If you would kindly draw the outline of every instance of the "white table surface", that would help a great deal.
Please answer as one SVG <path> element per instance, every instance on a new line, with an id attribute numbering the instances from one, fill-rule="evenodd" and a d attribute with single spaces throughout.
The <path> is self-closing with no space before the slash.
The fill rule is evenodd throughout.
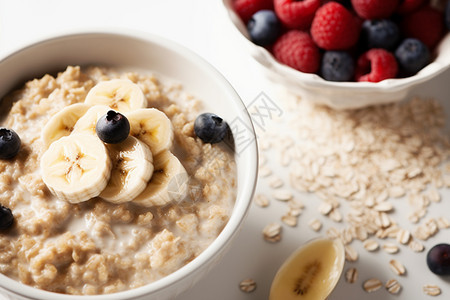
<path id="1" fill-rule="evenodd" d="M 223 73 L 241 96 L 244 102 L 248 104 L 263 91 L 273 100 L 280 96 L 270 83 L 265 80 L 257 70 L 255 62 L 234 43 L 235 38 L 231 36 L 219 0 L 130 0 L 126 1 L 108 0 L 0 0 L 0 57 L 23 45 L 49 35 L 81 29 L 109 27 L 126 28 L 157 34 L 176 41 L 198 53 Z M 311 218 L 317 215 L 317 197 L 305 193 L 301 197 L 308 207 L 300 217 L 298 226 L 294 228 L 285 227 L 282 241 L 276 244 L 269 244 L 262 239 L 261 232 L 264 226 L 273 221 L 279 221 L 286 208 L 285 204 L 272 201 L 270 208 L 252 207 L 244 226 L 230 250 L 219 264 L 193 288 L 177 298 L 185 300 L 211 299 L 218 300 L 233 300 L 267 299 L 271 281 L 278 267 L 289 254 L 302 243 L 319 234 L 324 234 L 323 230 L 317 234 L 308 228 L 307 223 Z M 443 294 L 435 299 L 450 299 L 450 284 L 448 279 L 439 278 L 428 271 L 425 261 L 425 252 L 417 255 L 411 251 L 403 251 L 395 257 L 406 265 L 408 270 L 407 275 L 401 278 L 394 276 L 387 266 L 390 256 L 380 251 L 370 254 L 360 248 L 360 243 L 355 245 L 360 254 L 359 262 L 351 264 L 346 263 L 346 267 L 355 266 L 359 269 L 359 281 L 351 286 L 342 279 L 329 299 L 432 299 L 422 293 L 422 285 L 429 283 L 439 284 Z M 434 80 L 417 88 L 417 94 L 438 99 L 445 104 L 446 113 L 450 116 L 450 70 Z M 391 278 L 397 278 L 404 288 L 399 295 L 391 295 L 383 289 L 371 294 L 365 293 L 361 287 L 363 280 L 371 277 L 377 277 L 384 281 Z M 447 216 L 450 220 L 450 190 L 442 190 L 443 202 L 431 207 L 428 216 Z M 248 295 L 240 291 L 238 287 L 239 282 L 246 278 L 253 278 L 257 283 L 257 289 Z M 428 248 L 439 242 L 450 241 L 450 230 L 442 231 L 425 243 Z M 256 192 L 261 193 L 269 191 L 266 181 L 260 180 Z M 272 162 L 273 169 L 283 177 L 283 172 Z M 397 204 L 396 215 L 402 212 L 402 204 Z"/>

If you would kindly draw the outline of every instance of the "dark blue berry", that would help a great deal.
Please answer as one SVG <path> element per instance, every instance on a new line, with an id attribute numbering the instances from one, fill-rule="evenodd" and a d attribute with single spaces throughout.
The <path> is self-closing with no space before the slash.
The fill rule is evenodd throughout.
<path id="1" fill-rule="evenodd" d="M 103 142 L 111 144 L 115 144 L 119 143 L 123 141 L 128 137 L 130 130 L 130 125 L 128 120 L 125 116 L 118 112 L 111 110 L 99 119 L 96 125 L 96 132 L 98 136 Z"/>
<path id="2" fill-rule="evenodd" d="M 426 45 L 421 42 L 420 40 L 412 38 L 408 38 L 403 41 L 395 51 L 395 56 L 399 65 L 400 69 L 404 76 L 410 76 L 415 74 L 430 62 L 430 53 Z"/>
<path id="3" fill-rule="evenodd" d="M 256 44 L 262 46 L 266 46 L 274 43 L 279 36 L 281 27 L 280 23 L 274 11 L 268 10 L 260 10 L 254 14 L 248 22 L 247 27 L 251 40 Z"/>
<path id="4" fill-rule="evenodd" d="M 437 244 L 428 251 L 427 256 L 427 264 L 430 270 L 434 273 L 438 275 L 450 275 L 450 244 Z"/>
<path id="5" fill-rule="evenodd" d="M 445 9 L 445 24 L 448 30 L 449 29 L 450 31 L 450 1 L 447 1 L 447 3 Z"/>
<path id="6" fill-rule="evenodd" d="M 21 141 L 20 138 L 16 132 L 11 129 L 4 128 L 0 128 L 0 159 L 8 159 L 12 158 L 18 154 L 21 145 Z"/>
<path id="7" fill-rule="evenodd" d="M 399 41 L 400 34 L 398 26 L 393 22 L 386 19 L 380 20 L 368 20 L 364 21 L 362 28 L 361 37 L 365 45 L 368 49 L 375 48 L 381 48 L 385 49 L 390 50 L 395 48 Z"/>
<path id="8" fill-rule="evenodd" d="M 321 69 L 321 76 L 325 79 L 331 81 L 349 81 L 353 78 L 354 74 L 354 61 L 350 54 L 346 52 L 342 51 L 328 51 L 324 53 L 322 58 Z"/>
<path id="9" fill-rule="evenodd" d="M 14 217 L 10 209 L 1 205 L 0 206 L 0 229 L 3 230 L 7 229 L 11 227 L 14 221 Z"/>
<path id="10" fill-rule="evenodd" d="M 217 143 L 223 140 L 226 134 L 229 129 L 228 125 L 223 119 L 216 115 L 211 113 L 203 113 L 197 117 L 194 123 L 194 129 L 195 133 L 203 142 L 212 144 Z"/>

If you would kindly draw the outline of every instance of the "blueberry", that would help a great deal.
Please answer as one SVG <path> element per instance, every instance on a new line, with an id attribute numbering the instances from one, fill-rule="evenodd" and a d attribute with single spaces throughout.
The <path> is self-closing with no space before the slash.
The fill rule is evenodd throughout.
<path id="1" fill-rule="evenodd" d="M 128 120 L 125 116 L 118 112 L 111 110 L 99 119 L 96 125 L 96 132 L 98 136 L 103 142 L 111 144 L 116 144 L 121 142 L 127 138 L 129 134 L 130 130 L 130 125 Z"/>
<path id="2" fill-rule="evenodd" d="M 321 76 L 325 79 L 331 81 L 349 81 L 353 78 L 354 74 L 354 61 L 349 53 L 342 51 L 328 51 L 324 53 L 322 58 L 321 69 Z"/>
<path id="3" fill-rule="evenodd" d="M 412 38 L 408 38 L 403 41 L 395 51 L 395 56 L 402 72 L 406 76 L 410 76 L 415 74 L 430 62 L 430 53 L 426 45 L 417 39 Z"/>
<path id="4" fill-rule="evenodd" d="M 0 230 L 2 230 L 7 229 L 11 227 L 14 221 L 14 217 L 10 209 L 1 205 L 0 206 Z"/>
<path id="5" fill-rule="evenodd" d="M 398 43 L 400 35 L 398 26 L 393 22 L 389 20 L 385 19 L 379 20 L 367 20 L 363 22 L 362 28 L 361 37 L 365 45 L 368 49 L 375 48 L 381 48 L 389 50 L 393 49 Z"/>
<path id="6" fill-rule="evenodd" d="M 438 244 L 433 247 L 428 251 L 427 256 L 427 264 L 430 270 L 434 273 L 438 275 L 450 275 L 450 244 Z"/>
<path id="7" fill-rule="evenodd" d="M 217 143 L 223 140 L 226 134 L 229 129 L 228 125 L 223 119 L 216 115 L 211 113 L 203 113 L 197 117 L 194 123 L 194 129 L 195 133 L 203 142 L 212 144 Z"/>
<path id="8" fill-rule="evenodd" d="M 8 159 L 12 158 L 17 155 L 21 145 L 21 141 L 20 138 L 16 132 L 11 129 L 4 128 L 0 128 L 0 159 Z"/>
<path id="9" fill-rule="evenodd" d="M 251 40 L 256 44 L 262 46 L 266 46 L 274 43 L 280 34 L 280 30 L 281 28 L 280 23 L 274 11 L 270 10 L 260 10 L 254 14 L 248 22 L 247 27 Z"/>
<path id="10" fill-rule="evenodd" d="M 445 24 L 448 30 L 449 29 L 450 31 L 450 1 L 447 1 L 447 3 L 445 9 Z"/>

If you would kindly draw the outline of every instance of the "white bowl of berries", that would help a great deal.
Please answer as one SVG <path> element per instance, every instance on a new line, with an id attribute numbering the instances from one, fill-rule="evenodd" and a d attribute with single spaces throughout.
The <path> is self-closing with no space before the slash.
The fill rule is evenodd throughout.
<path id="1" fill-rule="evenodd" d="M 296 1 L 292 0 L 223 0 L 223 4 L 234 31 L 270 80 L 281 85 L 291 92 L 306 99 L 338 109 L 351 109 L 399 101 L 410 95 L 412 88 L 444 72 L 450 65 L 450 37 L 448 33 L 450 4 L 446 6 L 446 1 L 414 0 L 410 1 L 394 0 L 374 0 L 370 1 L 354 0 L 327 1 L 315 0 Z"/>

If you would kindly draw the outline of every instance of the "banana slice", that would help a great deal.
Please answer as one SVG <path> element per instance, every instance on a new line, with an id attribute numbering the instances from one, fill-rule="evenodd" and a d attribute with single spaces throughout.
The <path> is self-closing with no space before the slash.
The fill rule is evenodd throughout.
<path id="1" fill-rule="evenodd" d="M 42 179 L 49 189 L 59 198 L 67 201 L 71 203 L 79 203 L 90 199 L 99 195 L 106 186 L 110 177 L 112 164 L 105 146 L 98 138 L 92 135 L 84 134 L 73 134 L 63 137 L 52 143 L 47 151 L 43 154 L 40 164 L 42 172 Z"/>
<path id="2" fill-rule="evenodd" d="M 64 136 L 68 135 L 73 131 L 75 123 L 77 122 L 79 118 L 83 116 L 89 108 L 90 106 L 86 104 L 81 103 L 77 103 L 66 107 L 62 110 L 57 113 L 53 116 L 51 118 L 42 129 L 41 134 L 42 139 L 46 148 L 53 142 Z"/>
<path id="3" fill-rule="evenodd" d="M 174 134 L 172 124 L 169 118 L 160 110 L 153 108 L 146 108 L 144 109 L 139 109 L 126 114 L 130 124 L 130 134 L 145 142 L 150 148 L 153 154 L 156 155 L 172 146 Z"/>
<path id="4" fill-rule="evenodd" d="M 271 286 L 269 300 L 310 300 L 326 299 L 336 285 L 341 275 L 345 260 L 343 243 L 338 240 L 322 239 L 316 239 L 299 248 L 285 261 L 276 274 Z"/>
<path id="5" fill-rule="evenodd" d="M 173 155 L 170 151 L 166 150 L 153 157 L 154 161 L 154 172 L 145 190 L 134 199 L 133 202 L 139 205 L 148 207 L 165 205 L 170 202 L 176 202 L 181 201 L 186 197 L 188 190 L 188 174 L 176 156 Z"/>
<path id="6" fill-rule="evenodd" d="M 110 179 L 106 187 L 99 196 L 105 200 L 114 203 L 121 203 L 130 201 L 141 193 L 145 189 L 150 178 L 153 172 L 153 157 L 151 152 L 146 144 L 129 135 L 126 140 L 118 144 L 111 144 L 107 145 L 109 153 L 113 166 Z"/>
<path id="7" fill-rule="evenodd" d="M 105 105 L 96 105 L 89 108 L 86 112 L 75 124 L 73 128 L 73 133 L 82 133 L 87 134 L 96 135 L 96 127 L 97 121 L 111 109 L 111 108 Z"/>
<path id="8" fill-rule="evenodd" d="M 112 80 L 99 82 L 86 94 L 85 103 L 91 105 L 106 105 L 115 110 L 123 113 L 141 108 L 147 107 L 147 101 L 142 91 L 138 85 L 127 79 L 114 79 Z"/>

